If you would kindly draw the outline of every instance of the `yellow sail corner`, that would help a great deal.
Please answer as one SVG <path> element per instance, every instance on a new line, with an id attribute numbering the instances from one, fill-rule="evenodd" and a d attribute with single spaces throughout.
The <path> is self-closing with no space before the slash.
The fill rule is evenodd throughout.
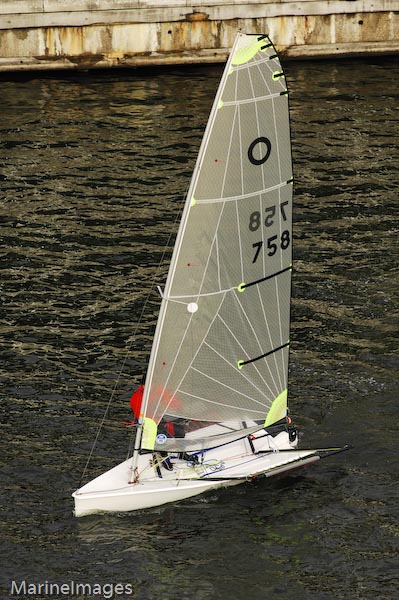
<path id="1" fill-rule="evenodd" d="M 147 450 L 152 450 L 154 449 L 157 433 L 157 425 L 153 419 L 146 417 L 144 421 L 143 431 L 141 443 L 141 447 Z"/>
<path id="2" fill-rule="evenodd" d="M 288 390 L 286 389 L 278 395 L 274 400 L 265 420 L 264 427 L 268 426 L 286 417 L 287 411 L 287 404 Z"/>
<path id="3" fill-rule="evenodd" d="M 262 39 L 254 42 L 250 44 L 237 49 L 232 58 L 232 64 L 235 66 L 242 65 L 250 61 L 262 48 L 265 44 L 265 41 Z"/>

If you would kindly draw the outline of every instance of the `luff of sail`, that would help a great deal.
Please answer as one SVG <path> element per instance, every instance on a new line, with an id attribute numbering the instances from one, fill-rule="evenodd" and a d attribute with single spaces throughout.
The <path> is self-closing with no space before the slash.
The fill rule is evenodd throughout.
<path id="1" fill-rule="evenodd" d="M 292 172 L 287 89 L 284 75 L 274 48 L 268 37 L 239 34 L 224 72 L 205 132 L 185 205 L 165 288 L 145 385 L 144 405 L 146 417 L 158 424 L 162 419 L 175 417 L 205 423 L 235 422 L 245 429 L 247 421 L 271 424 L 286 416 L 291 269 Z M 173 440 L 168 440 L 168 446 L 173 448 Z"/>

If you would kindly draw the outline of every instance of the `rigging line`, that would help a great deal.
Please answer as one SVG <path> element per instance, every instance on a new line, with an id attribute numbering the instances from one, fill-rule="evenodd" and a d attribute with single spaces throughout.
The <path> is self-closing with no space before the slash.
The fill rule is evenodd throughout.
<path id="1" fill-rule="evenodd" d="M 229 444 L 233 444 L 237 442 L 242 440 L 246 440 L 247 436 L 251 433 L 256 433 L 256 428 L 252 429 L 254 430 L 249 429 L 240 431 L 245 433 L 239 437 L 235 437 L 226 442 L 222 443 L 217 443 L 217 445 L 211 446 L 207 445 L 200 450 L 189 450 L 194 455 L 205 455 L 206 452 L 228 446 Z M 242 458 L 242 453 L 236 453 L 228 458 L 232 459 Z M 241 430 L 237 430 L 236 429 L 237 433 Z M 209 440 L 208 437 L 205 441 Z M 203 464 L 206 466 L 206 463 Z"/>
<path id="2" fill-rule="evenodd" d="M 243 378 L 267 400 L 270 401 L 270 400 L 261 389 L 258 388 L 248 377 L 243 374 L 241 374 Z M 214 348 L 209 344 L 206 342 L 203 343 L 206 345 L 214 352 L 231 367 L 235 368 L 235 365 L 233 365 Z M 251 396 L 250 398 L 255 402 L 257 402 L 263 406 L 263 404 L 258 401 L 254 400 Z M 226 325 L 220 316 L 219 317 L 219 318 L 222 322 L 225 326 Z M 240 344 L 240 346 L 243 350 L 244 352 L 244 350 Z"/>
<path id="3" fill-rule="evenodd" d="M 262 350 L 262 347 L 260 341 L 254 328 L 240 301 L 236 293 L 234 296 L 236 300 L 240 306 L 243 313 L 251 329 L 260 350 Z M 266 365 L 269 371 L 269 373 L 271 377 L 276 388 L 276 392 L 278 395 L 278 388 L 275 381 L 272 373 L 270 367 L 270 366 L 266 361 Z M 241 365 L 243 364 L 247 364 L 247 362 L 252 362 L 252 360 L 248 361 L 244 361 Z M 270 392 L 271 390 L 269 386 Z"/>
<path id="4" fill-rule="evenodd" d="M 224 466 L 221 467 L 212 472 L 210 472 L 200 475 L 199 479 L 206 480 L 224 480 L 239 479 L 250 480 L 257 477 L 261 473 L 264 471 L 256 472 L 252 475 L 240 475 L 240 474 L 223 477 L 213 476 L 216 474 L 247 465 L 251 463 L 256 463 L 264 458 L 262 455 L 260 456 L 256 454 L 250 458 L 239 463 L 238 465 Z M 285 465 L 286 463 L 283 462 L 266 471 L 272 470 Z M 293 456 L 288 462 L 288 464 L 298 459 Z"/>
<path id="5" fill-rule="evenodd" d="M 196 205 L 209 203 L 216 204 L 221 202 L 225 203 L 226 202 L 240 200 L 248 198 L 255 198 L 259 195 L 265 194 L 279 189 L 287 185 L 292 182 L 291 178 L 290 180 L 281 182 L 273 186 L 259 190 L 236 196 L 216 198 L 200 199 L 196 199 Z"/>
<path id="6" fill-rule="evenodd" d="M 236 469 L 237 467 L 241 467 L 244 465 L 251 463 L 257 462 L 264 457 L 262 457 L 255 455 L 246 460 L 244 460 L 238 465 L 232 465 L 227 467 L 225 466 L 219 468 L 212 472 L 208 473 L 205 474 L 200 477 L 200 479 L 212 479 L 214 474 L 220 472 L 224 472 L 232 469 Z M 239 474 L 238 478 L 242 478 Z M 233 478 L 237 477 L 233 475 Z M 226 479 L 228 479 L 227 476 Z M 210 477 L 207 476 L 209 475 Z"/>
<path id="7" fill-rule="evenodd" d="M 165 256 L 167 249 L 169 248 L 171 239 L 174 234 L 174 227 L 172 227 L 162 253 L 161 257 L 151 281 L 150 289 L 147 295 L 134 331 L 129 343 L 123 360 L 107 404 L 102 418 L 96 432 L 95 438 L 81 476 L 79 486 L 80 487 L 84 479 L 93 455 L 96 446 L 102 429 L 109 412 L 110 407 L 115 395 L 117 387 L 125 368 L 129 353 L 136 338 L 139 327 L 141 324 L 150 296 L 154 289 L 156 281 L 159 275 Z M 178 213 L 175 218 L 174 225 L 176 225 L 179 215 Z M 134 428 L 132 428 L 132 437 L 133 435 Z"/>
<path id="8" fill-rule="evenodd" d="M 219 314 L 218 317 L 226 328 L 230 334 L 237 343 L 240 348 L 241 348 L 244 354 L 248 356 L 248 355 L 245 349 L 233 332 L 227 324 L 222 318 Z M 273 398 L 275 397 L 275 393 L 271 388 L 268 383 L 264 378 L 262 374 L 255 365 L 255 368 L 261 380 L 264 384 L 269 390 L 272 397 Z M 251 381 L 243 374 L 242 375 L 247 381 Z M 264 397 L 268 399 L 265 395 L 264 393 L 260 392 Z M 256 387 L 254 383 L 253 385 L 258 391 L 261 391 Z M 274 380 L 273 383 L 275 384 Z M 277 390 L 277 385 L 276 388 Z"/>
<path id="9" fill-rule="evenodd" d="M 267 357 L 272 354 L 289 346 L 289 342 L 286 343 L 270 351 L 252 359 L 246 361 L 242 361 L 240 362 L 241 366 L 252 363 Z"/>
<path id="10" fill-rule="evenodd" d="M 218 423 L 218 427 L 229 430 L 231 432 L 233 432 L 240 431 L 231 426 L 229 426 L 224 423 Z"/>

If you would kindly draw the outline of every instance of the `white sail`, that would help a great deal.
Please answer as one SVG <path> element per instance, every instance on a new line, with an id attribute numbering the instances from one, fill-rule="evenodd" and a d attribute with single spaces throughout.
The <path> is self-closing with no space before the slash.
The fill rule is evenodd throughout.
<path id="1" fill-rule="evenodd" d="M 239 34 L 225 69 L 206 129 L 187 197 L 165 288 L 145 385 L 144 410 L 146 417 L 159 424 L 162 419 L 179 418 L 194 421 L 217 423 L 234 421 L 245 427 L 248 420 L 270 424 L 286 417 L 291 269 L 292 174 L 287 90 L 284 75 L 275 50 L 268 37 Z"/>

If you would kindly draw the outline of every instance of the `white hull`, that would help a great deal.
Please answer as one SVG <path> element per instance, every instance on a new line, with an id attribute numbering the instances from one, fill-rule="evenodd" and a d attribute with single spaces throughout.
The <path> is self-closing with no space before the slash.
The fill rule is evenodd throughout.
<path id="1" fill-rule="evenodd" d="M 260 476 L 270 476 L 292 470 L 320 459 L 314 450 L 297 450 L 289 442 L 287 433 L 283 432 L 274 438 L 267 436 L 258 441 L 254 440 L 257 452 L 260 450 L 267 453 L 254 453 L 247 439 L 237 441 L 222 447 L 207 451 L 202 464 L 196 465 L 172 457 L 173 471 L 168 471 L 160 464 L 158 471 L 153 462 L 152 454 L 144 454 L 139 457 L 139 482 L 129 483 L 132 478 L 131 459 L 124 462 L 85 485 L 73 494 L 75 502 L 75 516 L 81 516 L 101 512 L 124 512 L 150 508 L 186 499 L 217 488 L 232 486 Z"/>

